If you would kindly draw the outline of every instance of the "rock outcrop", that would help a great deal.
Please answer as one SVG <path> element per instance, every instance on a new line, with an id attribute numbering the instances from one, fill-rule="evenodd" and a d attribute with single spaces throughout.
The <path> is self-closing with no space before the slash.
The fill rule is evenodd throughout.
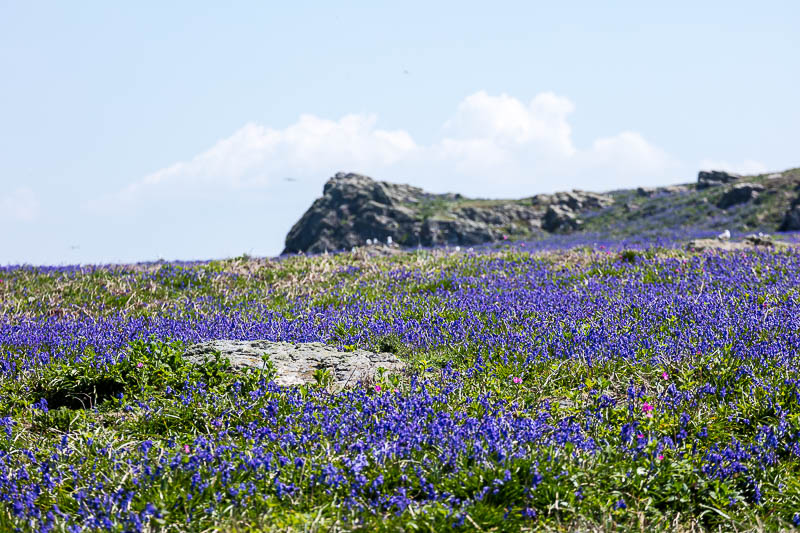
<path id="1" fill-rule="evenodd" d="M 264 355 L 273 366 L 275 373 L 273 380 L 276 384 L 286 386 L 316 383 L 315 373 L 319 370 L 328 371 L 330 378 L 330 388 L 334 391 L 375 380 L 381 368 L 390 373 L 403 371 L 404 363 L 391 353 L 376 353 L 360 350 L 345 352 L 338 351 L 334 347 L 320 343 L 299 343 L 275 342 L 260 340 L 249 341 L 217 340 L 197 344 L 188 347 L 185 356 L 189 362 L 197 364 L 213 358 L 217 352 L 229 361 L 234 370 L 246 367 L 261 370 L 265 369 Z"/>
<path id="2" fill-rule="evenodd" d="M 610 196 L 577 190 L 573 191 L 539 195 L 519 201 L 471 200 L 456 194 L 433 194 L 416 187 L 377 181 L 363 175 L 339 172 L 324 185 L 323 194 L 291 229 L 286 239 L 284 253 L 316 253 L 346 249 L 363 245 L 368 241 L 385 242 L 389 239 L 400 246 L 471 245 L 503 240 L 509 237 L 526 237 L 541 231 L 571 231 L 580 227 L 579 213 L 604 208 L 615 203 Z"/>
<path id="3" fill-rule="evenodd" d="M 578 229 L 584 224 L 569 207 L 557 204 L 549 206 L 545 214 L 542 224 L 543 229 L 552 232 L 570 232 Z"/>
<path id="4" fill-rule="evenodd" d="M 741 183 L 735 185 L 724 193 L 717 204 L 718 207 L 722 209 L 726 209 L 731 206 L 751 201 L 757 198 L 759 194 L 765 190 L 765 187 L 760 185 L 749 183 Z"/>
<path id="5" fill-rule="evenodd" d="M 716 239 L 696 239 L 689 242 L 685 248 L 689 251 L 693 251 L 698 252 L 708 250 L 721 250 L 726 251 L 756 249 L 765 249 L 784 248 L 792 246 L 791 244 L 774 240 L 771 236 L 762 234 L 754 234 L 746 236 L 742 241 L 731 241 L 729 236 L 726 238 L 719 237 Z"/>
<path id="6" fill-rule="evenodd" d="M 614 202 L 613 198 L 607 195 L 578 190 L 574 190 L 570 192 L 559 192 L 552 194 L 542 194 L 531 197 L 531 204 L 539 206 L 553 206 L 557 205 L 575 211 L 599 209 L 612 205 Z"/>
<path id="7" fill-rule="evenodd" d="M 800 196 L 798 196 L 792 203 L 786 212 L 780 228 L 781 231 L 800 231 Z"/>
<path id="8" fill-rule="evenodd" d="M 698 174 L 697 189 L 703 189 L 733 182 L 739 180 L 742 176 L 738 174 L 730 173 L 722 171 L 710 170 L 712 171 L 700 171 Z"/>
<path id="9" fill-rule="evenodd" d="M 663 194 L 677 194 L 685 192 L 688 190 L 686 186 L 682 185 L 672 185 L 674 186 L 654 187 L 638 187 L 636 190 L 638 196 L 647 197 L 651 197 Z"/>
<path id="10" fill-rule="evenodd" d="M 695 184 L 616 190 L 601 194 L 577 190 L 506 200 L 469 199 L 457 194 L 433 194 L 416 187 L 379 181 L 354 173 L 338 173 L 325 184 L 322 197 L 316 200 L 288 234 L 283 253 L 318 253 L 363 247 L 373 253 L 393 253 L 400 247 L 451 245 L 470 246 L 512 239 L 536 240 L 548 234 L 582 231 L 631 236 L 646 232 L 655 233 L 678 229 L 721 231 L 728 228 L 735 232 L 800 231 L 800 169 L 791 169 L 784 172 L 749 176 L 745 180 L 741 175 L 720 171 L 700 171 Z"/>

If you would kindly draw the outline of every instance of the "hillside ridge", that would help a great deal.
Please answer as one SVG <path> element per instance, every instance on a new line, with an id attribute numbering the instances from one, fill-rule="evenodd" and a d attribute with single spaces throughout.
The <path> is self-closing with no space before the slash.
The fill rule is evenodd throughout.
<path id="1" fill-rule="evenodd" d="M 721 171 L 699 171 L 696 183 L 650 188 L 623 189 L 600 193 L 577 190 L 537 195 L 519 199 L 470 199 L 457 193 L 434 194 L 414 186 L 381 181 L 353 172 L 338 172 L 325 183 L 322 196 L 315 201 L 288 233 L 283 253 L 318 253 L 346 249 L 370 243 L 387 243 L 401 246 L 474 245 L 511 239 L 537 239 L 552 233 L 565 233 L 588 230 L 621 236 L 681 228 L 744 231 L 800 231 L 800 168 L 780 172 L 747 176 Z"/>

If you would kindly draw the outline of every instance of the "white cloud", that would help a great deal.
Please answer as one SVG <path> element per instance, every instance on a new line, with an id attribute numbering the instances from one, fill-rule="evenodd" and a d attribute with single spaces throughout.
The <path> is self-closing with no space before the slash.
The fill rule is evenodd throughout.
<path id="1" fill-rule="evenodd" d="M 746 159 L 738 163 L 732 163 L 724 160 L 704 159 L 699 166 L 700 170 L 719 170 L 749 175 L 752 174 L 762 174 L 768 171 L 766 165 L 758 161 L 750 159 Z"/>
<path id="2" fill-rule="evenodd" d="M 34 220 L 39 215 L 40 205 L 38 198 L 30 188 L 20 187 L 5 195 L 0 196 L 0 216 L 15 220 L 28 222 Z"/>
<path id="3" fill-rule="evenodd" d="M 155 172 L 132 184 L 122 194 L 129 198 L 146 189 L 162 184 L 172 183 L 203 184 L 222 184 L 237 187 L 265 186 L 288 175 L 327 175 L 339 168 L 362 167 L 384 168 L 413 153 L 417 148 L 409 134 L 403 131 L 389 131 L 373 128 L 378 118 L 374 115 L 349 114 L 335 122 L 304 113 L 297 122 L 281 131 L 249 123 L 229 137 L 221 140 L 208 150 L 185 162 L 180 162 Z"/>
<path id="4" fill-rule="evenodd" d="M 575 109 L 573 103 L 567 99 L 548 92 L 537 95 L 527 106 L 518 100 L 505 94 L 498 97 L 490 96 L 482 90 L 465 98 L 460 104 L 454 117 L 445 123 L 444 130 L 459 139 L 483 139 L 490 140 L 499 145 L 518 147 L 525 145 L 534 146 L 553 156 L 572 156 L 576 151 L 571 139 L 571 128 L 565 117 Z"/>
<path id="5" fill-rule="evenodd" d="M 466 97 L 443 125 L 440 138 L 428 146 L 419 146 L 406 130 L 378 130 L 376 114 L 349 114 L 335 121 L 306 114 L 284 129 L 274 129 L 251 123 L 191 159 L 159 170 L 130 185 L 120 196 L 127 200 L 168 185 L 243 187 L 269 187 L 289 175 L 318 186 L 338 170 L 361 172 L 384 180 L 410 182 L 437 191 L 449 190 L 480 196 L 520 196 L 575 187 L 598 189 L 663 183 L 675 163 L 668 155 L 645 140 L 640 133 L 628 131 L 595 140 L 586 150 L 575 146 L 568 116 L 576 108 L 569 99 L 549 92 L 538 94 L 526 104 L 506 94 L 495 96 L 480 91 Z"/>
<path id="6" fill-rule="evenodd" d="M 653 177 L 659 177 L 675 166 L 675 162 L 666 152 L 645 140 L 641 134 L 631 131 L 625 131 L 611 137 L 599 138 L 592 143 L 591 149 L 578 157 L 585 160 L 585 168 L 587 173 L 594 171 L 608 175 L 614 173 L 614 187 L 631 187 L 641 185 Z"/>

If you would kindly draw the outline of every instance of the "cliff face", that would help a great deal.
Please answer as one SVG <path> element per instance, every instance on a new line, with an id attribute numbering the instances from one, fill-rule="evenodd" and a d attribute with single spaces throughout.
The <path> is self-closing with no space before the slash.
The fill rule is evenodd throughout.
<path id="1" fill-rule="evenodd" d="M 366 244 L 367 240 L 384 243 L 389 240 L 401 246 L 471 245 L 508 239 L 535 238 L 547 233 L 586 230 L 631 234 L 641 231 L 685 227 L 742 230 L 800 230 L 800 198 L 797 187 L 800 182 L 800 168 L 781 173 L 746 177 L 717 171 L 700 173 L 697 183 L 667 187 L 614 191 L 603 194 L 579 191 L 542 194 L 518 200 L 485 200 L 465 198 L 459 194 L 433 194 L 416 187 L 379 181 L 356 173 L 338 173 L 325 184 L 322 197 L 318 198 L 287 235 L 284 253 L 315 253 L 345 249 Z"/>
<path id="2" fill-rule="evenodd" d="M 355 173 L 338 173 L 325 184 L 322 197 L 317 199 L 290 231 L 286 239 L 285 253 L 303 252 L 314 253 L 344 249 L 365 244 L 367 239 L 382 242 L 390 241 L 402 246 L 428 246 L 440 244 L 471 245 L 511 238 L 518 238 L 546 231 L 568 231 L 578 228 L 581 222 L 576 215 L 583 210 L 610 205 L 614 201 L 608 196 L 577 191 L 552 195 L 543 195 L 520 201 L 471 200 L 456 194 L 432 194 L 415 187 L 379 181 Z"/>

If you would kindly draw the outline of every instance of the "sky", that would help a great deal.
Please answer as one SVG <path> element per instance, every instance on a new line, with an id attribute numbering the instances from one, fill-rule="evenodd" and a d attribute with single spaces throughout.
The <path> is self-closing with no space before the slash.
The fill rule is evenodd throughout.
<path id="1" fill-rule="evenodd" d="M 700 168 L 755 173 L 800 167 L 800 2 L 701 2 L 416 2 L 49 2 L 0 0 L 0 265 L 49 265 L 207 259 L 280 254 L 286 234 L 337 171 L 355 171 L 378 179 L 486 198 L 518 197 L 573 188 L 599 190 L 693 182 Z"/>

